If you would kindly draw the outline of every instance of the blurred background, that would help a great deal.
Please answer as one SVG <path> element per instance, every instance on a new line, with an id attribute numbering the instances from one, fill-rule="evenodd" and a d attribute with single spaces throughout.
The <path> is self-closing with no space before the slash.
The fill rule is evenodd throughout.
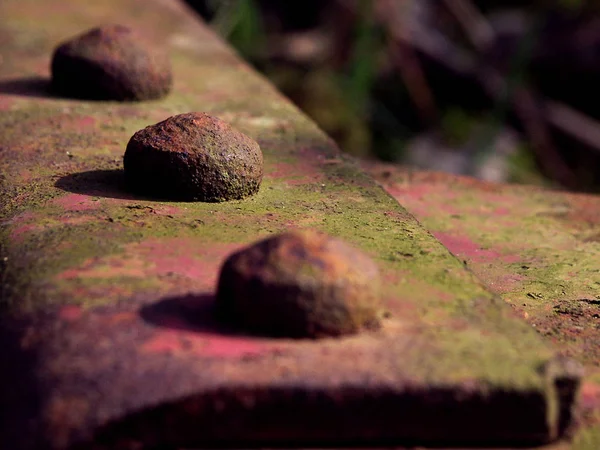
<path id="1" fill-rule="evenodd" d="M 600 2 L 593 0 L 541 0 L 537 1 L 497 0 L 187 0 L 213 28 L 329 134 L 343 150 L 355 156 L 471 176 L 492 181 L 536 184 L 589 192 L 600 192 L 600 108 L 598 83 L 600 79 Z"/>

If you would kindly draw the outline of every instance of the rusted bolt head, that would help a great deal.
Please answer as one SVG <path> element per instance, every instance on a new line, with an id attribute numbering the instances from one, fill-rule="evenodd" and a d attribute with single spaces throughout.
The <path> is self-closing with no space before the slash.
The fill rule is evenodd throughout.
<path id="1" fill-rule="evenodd" d="M 221 318 L 251 331 L 267 335 L 300 338 L 313 338 L 351 334 L 366 328 L 377 328 L 379 324 L 379 278 L 377 266 L 369 257 L 340 240 L 316 231 L 295 231 L 275 236 L 254 244 L 230 256 L 225 262 L 221 270 L 217 293 L 217 310 Z"/>
<path id="2" fill-rule="evenodd" d="M 170 91 L 172 84 L 172 74 L 169 60 L 164 54 L 156 50 L 128 27 L 117 25 L 110 25 L 93 29 L 62 44 L 54 51 L 51 68 L 53 88 L 61 94 L 72 97 L 105 100 L 144 100 L 161 98 Z"/>
<path id="3" fill-rule="evenodd" d="M 157 124 L 148 127 L 135 133 L 128 143 L 124 158 L 124 167 L 126 180 L 131 189 L 139 193 L 177 200 L 190 201 L 218 202 L 244 198 L 258 192 L 263 174 L 263 157 L 259 145 L 253 140 L 221 120 L 208 114 L 192 112 L 171 117 Z"/>

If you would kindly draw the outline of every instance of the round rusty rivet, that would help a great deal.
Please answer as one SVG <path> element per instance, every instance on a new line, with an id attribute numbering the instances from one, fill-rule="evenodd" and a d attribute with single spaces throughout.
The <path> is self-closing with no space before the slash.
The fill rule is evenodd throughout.
<path id="1" fill-rule="evenodd" d="M 307 230 L 284 233 L 256 243 L 230 256 L 225 262 L 221 270 L 216 299 L 218 314 L 225 320 L 254 332 L 267 335 L 300 338 L 313 338 L 344 335 L 356 333 L 362 329 L 379 328 L 380 282 L 377 266 L 369 257 L 340 240 L 319 232 Z"/>
<path id="2" fill-rule="evenodd" d="M 263 174 L 263 156 L 259 146 L 256 142 L 218 118 L 202 113 L 192 112 L 171 117 L 157 124 L 148 127 L 135 133 L 128 143 L 124 158 L 125 178 L 131 189 L 137 192 L 176 200 L 216 202 L 245 198 L 258 192 Z"/>
<path id="3" fill-rule="evenodd" d="M 53 86 L 60 94 L 80 98 L 121 101 L 157 99 L 166 95 L 172 87 L 172 74 L 169 60 L 164 54 L 154 49 L 131 29 L 121 25 L 110 25 L 93 29 L 60 45 L 54 52 L 51 68 Z"/>

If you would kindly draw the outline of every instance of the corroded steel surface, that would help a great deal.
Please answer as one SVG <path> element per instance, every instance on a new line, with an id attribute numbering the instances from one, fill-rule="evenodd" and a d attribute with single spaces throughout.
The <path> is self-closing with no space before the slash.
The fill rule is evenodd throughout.
<path id="1" fill-rule="evenodd" d="M 587 448 L 598 448 L 600 442 L 600 196 L 574 194 L 527 186 L 491 184 L 469 178 L 437 173 L 416 172 L 409 169 L 383 164 L 363 163 L 364 167 L 435 236 L 494 292 L 498 294 L 548 342 L 562 355 L 578 360 L 586 366 L 586 378 L 581 391 L 580 422 L 595 429 Z"/>
<path id="2" fill-rule="evenodd" d="M 5 0 L 0 4 L 0 94 L 2 313 L 0 368 L 0 437 L 7 448 L 69 448 L 76 445 L 125 443 L 170 446 L 298 443 L 325 445 L 385 443 L 543 443 L 557 438 L 567 426 L 579 375 L 570 362 L 557 359 L 537 334 L 412 218 L 406 211 L 338 151 L 320 131 L 192 17 L 180 4 L 166 0 L 59 1 Z M 214 290 L 220 264 L 230 252 L 267 235 L 296 227 L 314 227 L 348 241 L 376 259 L 384 281 L 384 299 L 389 315 L 381 330 L 338 339 L 308 340 L 270 339 L 242 334 L 213 319 Z M 168 116 L 194 110 L 206 111 L 228 121 L 258 141 L 265 156 L 265 173 L 260 192 L 250 199 L 219 204 L 166 202 L 132 195 L 123 186 L 122 155 L 133 132 Z M 142 103 L 88 102 L 56 97 L 47 92 L 49 59 L 54 45 L 98 23 L 117 21 L 139 29 L 147 38 L 171 50 L 175 89 L 165 100 Z"/>

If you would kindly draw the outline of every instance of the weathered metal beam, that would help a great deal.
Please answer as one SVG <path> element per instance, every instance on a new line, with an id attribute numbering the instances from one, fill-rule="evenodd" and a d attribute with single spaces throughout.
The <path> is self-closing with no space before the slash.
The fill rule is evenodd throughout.
<path id="1" fill-rule="evenodd" d="M 179 447 L 240 445 L 451 444 L 538 444 L 558 439 L 568 424 L 579 377 L 540 338 L 395 201 L 335 148 L 319 129 L 238 58 L 179 3 L 166 0 L 59 1 L 5 0 L 0 5 L 0 97 L 2 313 L 0 368 L 0 439 L 10 449 L 48 448 L 65 449 L 81 445 L 146 445 Z M 229 329 L 215 319 L 211 308 L 219 266 L 230 252 L 269 234 L 297 227 L 313 227 L 345 239 L 374 257 L 385 279 L 384 298 L 389 315 L 382 329 L 351 337 L 316 340 L 269 339 Z M 133 195 L 123 187 L 122 157 L 127 141 L 136 130 L 178 113 L 203 110 L 226 120 L 258 141 L 265 156 L 265 176 L 259 194 L 246 200 L 216 204 L 167 202 Z M 57 97 L 48 92 L 48 66 L 53 47 L 65 39 L 104 22 L 124 22 L 171 51 L 175 89 L 165 100 L 140 103 L 92 102 Z"/>
<path id="2" fill-rule="evenodd" d="M 598 448 L 600 444 L 600 246 L 600 197 L 544 189 L 539 187 L 495 184 L 439 173 L 420 172 L 392 165 L 363 163 L 363 167 L 376 178 L 387 191 L 410 210 L 421 223 L 476 275 L 492 291 L 499 295 L 548 342 L 563 356 L 574 359 L 585 365 L 586 375 L 579 401 L 582 445 L 573 448 Z"/>

